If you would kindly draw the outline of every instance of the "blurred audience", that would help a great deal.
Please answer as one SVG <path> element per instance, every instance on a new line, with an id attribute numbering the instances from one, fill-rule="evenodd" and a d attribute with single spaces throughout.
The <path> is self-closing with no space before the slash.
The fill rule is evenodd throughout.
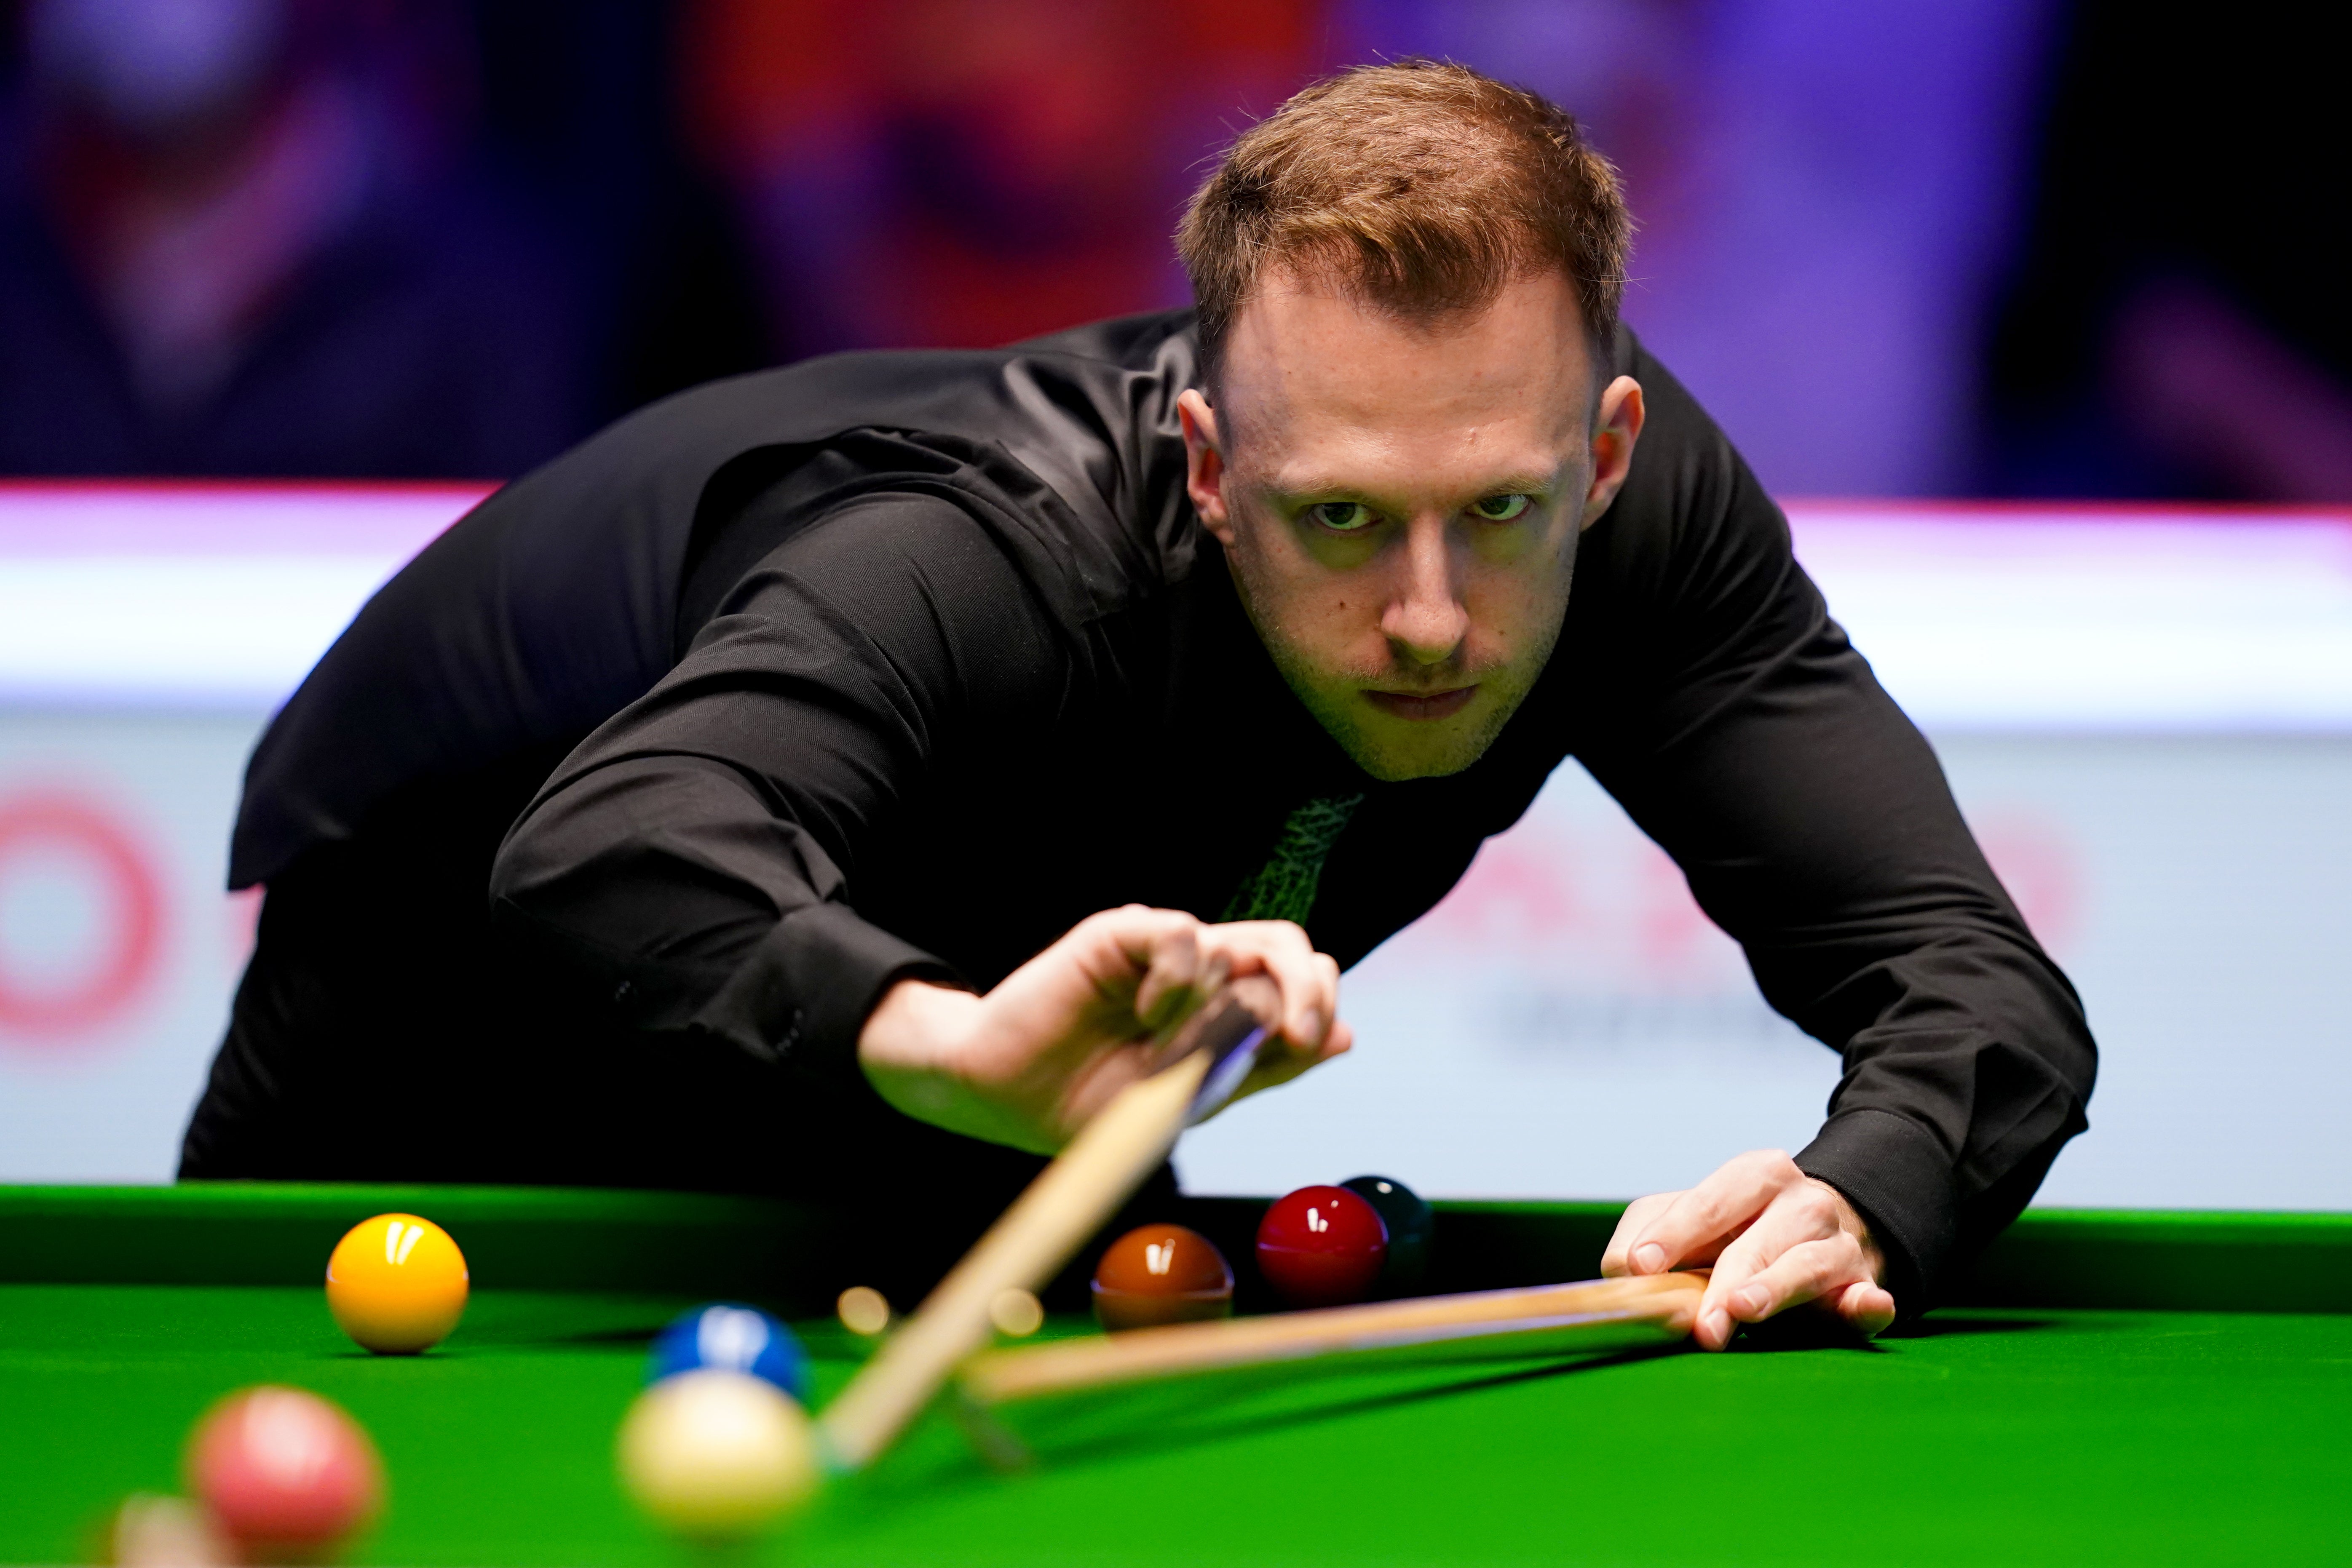
<path id="1" fill-rule="evenodd" d="M 851 347 L 993 345 L 1093 319 L 1187 302 L 1170 237 L 1202 160 L 1316 71 L 1324 34 L 1316 0 L 1198 0 L 1188 5 L 1112 5 L 1094 0 L 705 0 L 693 7 L 688 59 L 695 139 L 746 204 L 782 344 L 793 355 Z"/>
<path id="2" fill-rule="evenodd" d="M 2021 494 L 2352 500 L 2352 319 L 2340 285 L 2347 131 L 2322 79 L 2328 53 L 2287 19 L 2213 28 L 2114 0 L 1985 0 L 1858 9 L 1823 0 L 1215 0 L 1153 8 L 1066 0 L 0 0 L 15 57 L 0 78 L 0 473 L 506 476 L 643 401 L 708 378 L 836 348 L 995 344 L 1093 318 L 1183 302 L 1168 235 L 1202 162 L 1238 127 L 1318 72 L 1354 59 L 1423 53 L 1460 58 L 1559 98 L 1622 165 L 1642 225 L 1627 317 L 1723 420 L 1769 485 L 1788 495 Z"/>
<path id="3" fill-rule="evenodd" d="M 2215 19 L 2185 7 L 2091 0 L 2075 10 L 2051 102 L 2034 215 L 1989 361 L 1988 476 L 1994 488 L 2021 495 L 2352 502 L 2352 300 L 2344 282 L 2352 238 L 2352 125 L 2341 111 L 2338 57 L 2315 15 L 2283 8 Z"/>
<path id="4" fill-rule="evenodd" d="M 509 475 L 559 449 L 584 428 L 574 300 L 547 256 L 463 164 L 452 141 L 450 18 L 423 7 L 339 5 L 320 0 L 29 0 L 23 10 L 24 70 L 11 120 L 0 227 L 0 465 L 18 474 Z"/>
<path id="5" fill-rule="evenodd" d="M 1580 118 L 1622 172 L 1640 227 L 1624 310 L 1629 322 L 1716 414 L 1769 488 L 1787 495 L 1912 495 L 1963 492 L 1973 483 L 1975 366 L 2025 173 L 2050 0 L 1856 5 L 1834 0 L 1352 0 L 1345 10 L 1357 52 L 1447 55 L 1549 94 Z"/>
<path id="6" fill-rule="evenodd" d="M 739 210 L 722 183 L 685 145 L 681 97 L 697 89 L 677 58 L 692 12 L 671 0 L 469 0 L 479 78 L 476 120 L 481 160 L 499 169 L 510 201 L 559 237 L 562 255 L 588 307 L 586 341 L 593 362 L 585 388 L 599 424 L 666 392 L 774 362 L 778 352 Z"/>

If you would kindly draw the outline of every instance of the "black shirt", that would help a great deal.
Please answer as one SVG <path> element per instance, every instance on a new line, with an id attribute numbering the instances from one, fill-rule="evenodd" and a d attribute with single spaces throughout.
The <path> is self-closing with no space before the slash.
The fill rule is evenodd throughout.
<path id="1" fill-rule="evenodd" d="M 373 600 L 273 724 L 254 758 L 234 847 L 233 881 L 271 884 L 259 952 L 190 1145 L 190 1170 L 352 1174 L 325 1149 L 257 1158 L 252 1134 L 300 1100 L 350 1108 L 365 1075 L 320 1064 L 375 1030 L 335 992 L 437 989 L 467 1082 L 509 1074 L 538 1130 L 522 1143 L 560 1166 L 598 1145 L 592 1177 L 824 1192 L 843 1169 L 1008 1169 L 998 1156 L 887 1113 L 856 1069 L 856 1036 L 881 989 L 900 975 L 954 977 L 983 989 L 1092 911 L 1133 901 L 1219 916 L 1305 802 L 1362 796 L 1325 863 L 1307 929 L 1345 967 L 1435 904 L 1566 758 L 1576 757 L 1683 868 L 1702 907 L 1743 946 L 1768 1000 L 1846 1060 L 1828 1122 L 1799 1164 L 1843 1190 L 1872 1223 L 1911 1297 L 2014 1216 L 2084 1118 L 2095 1054 L 2078 1003 L 1981 859 L 1924 739 L 1879 687 L 1792 557 L 1786 522 L 1711 420 L 1628 334 L 1617 356 L 1646 391 L 1649 420 L 1619 499 L 1583 538 L 1564 631 L 1538 684 L 1485 758 L 1454 777 L 1384 784 L 1363 775 L 1289 693 L 1243 613 L 1220 551 L 1190 510 L 1174 402 L 1194 373 L 1188 316 L 1118 320 L 998 352 L 849 355 L 701 388 L 639 413 L 483 504 Z M 374 1155 L 373 1175 L 492 1174 L 509 1125 Z M 631 1126 L 632 1109 L 685 1129 L 662 1138 Z M 385 932 L 384 907 L 439 936 Z"/>

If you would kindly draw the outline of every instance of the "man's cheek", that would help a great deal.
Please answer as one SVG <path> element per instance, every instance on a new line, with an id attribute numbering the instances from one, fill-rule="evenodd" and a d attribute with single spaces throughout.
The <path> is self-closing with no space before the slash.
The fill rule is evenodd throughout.
<path id="1" fill-rule="evenodd" d="M 1515 662 L 1525 642 L 1519 632 L 1523 619 L 1518 606 L 1491 595 L 1475 595 L 1464 604 L 1469 625 L 1465 643 L 1465 660 L 1473 668 L 1486 668 Z"/>
<path id="2" fill-rule="evenodd" d="M 1565 572 L 1534 582 L 1516 573 L 1475 588 L 1465 606 L 1471 618 L 1471 638 L 1492 659 L 1514 663 L 1532 656 L 1536 649 L 1549 642 L 1564 616 L 1568 596 Z"/>

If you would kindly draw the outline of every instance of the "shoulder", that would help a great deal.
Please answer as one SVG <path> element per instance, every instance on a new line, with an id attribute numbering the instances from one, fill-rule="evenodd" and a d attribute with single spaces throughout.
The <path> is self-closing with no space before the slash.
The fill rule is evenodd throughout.
<path id="1" fill-rule="evenodd" d="M 569 488 L 664 493 L 654 511 L 676 514 L 680 479 L 697 494 L 722 466 L 761 448 L 835 446 L 859 432 L 882 431 L 919 443 L 946 460 L 948 484 L 1067 567 L 1079 600 L 1097 613 L 1122 604 L 1138 581 L 1179 579 L 1190 569 L 1197 529 L 1183 492 L 1183 449 L 1175 402 L 1196 374 L 1192 314 L 1182 310 L 1101 321 L 998 350 L 870 351 L 834 355 L 694 388 L 630 416 L 562 462 L 574 470 Z"/>
<path id="2" fill-rule="evenodd" d="M 879 428 L 1034 447 L 1042 441 L 1128 444 L 1174 430 L 1173 402 L 1193 380 L 1195 359 L 1190 310 L 1114 319 L 992 350 L 897 350 L 842 352 L 708 382 L 665 397 L 616 421 L 540 471 L 644 477 L 666 472 L 708 470 L 759 446 L 821 444 L 855 429 Z"/>
<path id="3" fill-rule="evenodd" d="M 1116 318 L 1025 340 L 1012 346 L 1008 352 L 1036 356 L 1058 356 L 1094 361 L 1130 370 L 1153 371 L 1171 368 L 1171 358 L 1181 361 L 1181 372 L 1184 385 L 1191 382 L 1195 346 L 1193 310 L 1187 308 Z"/>

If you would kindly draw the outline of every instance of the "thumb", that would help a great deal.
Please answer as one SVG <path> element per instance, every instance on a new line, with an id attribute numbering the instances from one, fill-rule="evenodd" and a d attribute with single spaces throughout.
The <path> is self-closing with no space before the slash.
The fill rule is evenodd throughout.
<path id="1" fill-rule="evenodd" d="M 1882 1287 L 1868 1281 L 1858 1281 L 1847 1286 L 1840 1294 L 1836 1305 L 1837 1313 L 1867 1337 L 1874 1337 L 1892 1324 L 1897 1312 L 1895 1298 Z"/>

